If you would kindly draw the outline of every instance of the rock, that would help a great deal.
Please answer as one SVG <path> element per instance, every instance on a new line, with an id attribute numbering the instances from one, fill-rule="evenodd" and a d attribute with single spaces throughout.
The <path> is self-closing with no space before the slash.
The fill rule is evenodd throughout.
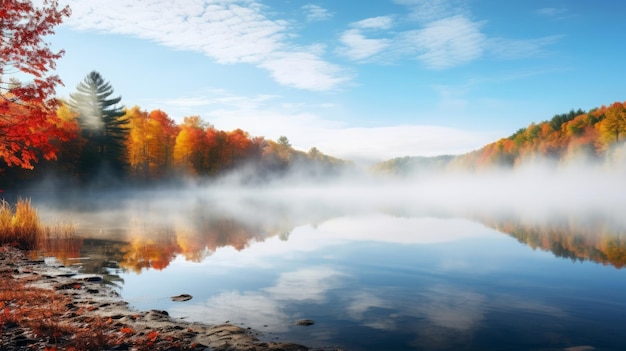
<path id="1" fill-rule="evenodd" d="M 310 326 L 316 323 L 314 322 L 316 321 L 309 319 L 301 319 L 296 321 L 295 324 L 299 326 Z"/>
<path id="2" fill-rule="evenodd" d="M 163 310 L 158 310 L 154 309 L 149 312 L 151 312 L 155 314 L 165 316 L 169 316 L 169 313 L 168 312 Z"/>
<path id="3" fill-rule="evenodd" d="M 171 299 L 173 301 L 179 301 L 179 302 L 191 300 L 192 298 L 192 296 L 188 294 L 180 294 L 182 295 L 172 296 Z"/>
<path id="4" fill-rule="evenodd" d="M 99 276 L 90 276 L 82 279 L 83 281 L 90 282 L 99 282 L 103 281 L 103 278 Z"/>
<path id="5" fill-rule="evenodd" d="M 72 277 L 78 275 L 75 273 L 60 273 L 62 274 L 57 274 L 56 277 L 65 277 L 67 278 Z"/>

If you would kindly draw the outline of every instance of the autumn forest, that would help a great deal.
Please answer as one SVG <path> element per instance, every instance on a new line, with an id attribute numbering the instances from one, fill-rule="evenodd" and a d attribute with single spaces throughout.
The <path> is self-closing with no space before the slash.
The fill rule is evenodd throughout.
<path id="1" fill-rule="evenodd" d="M 67 101 L 60 100 L 56 114 L 55 137 L 50 141 L 54 149 L 54 156 L 37 164 L 32 163 L 39 154 L 33 149 L 35 157 L 27 159 L 15 158 L 7 161 L 28 170 L 12 170 L 14 180 L 39 179 L 50 173 L 76 184 L 90 184 L 124 179 L 138 184 L 179 178 L 216 176 L 244 166 L 252 167 L 257 174 L 283 172 L 296 165 L 307 166 L 310 172 L 331 172 L 345 162 L 325 155 L 315 148 L 303 153 L 292 148 L 287 137 L 282 137 L 277 141 L 266 140 L 262 137 L 252 137 L 241 129 L 230 131 L 218 130 L 197 116 L 185 117 L 183 123 L 177 124 L 162 110 L 144 111 L 138 105 L 128 109 L 121 106 L 121 97 L 114 97 L 113 87 L 96 71 L 89 74 Z"/>
<path id="2" fill-rule="evenodd" d="M 496 166 L 514 167 L 534 159 L 543 159 L 559 163 L 575 159 L 584 159 L 588 161 L 610 161 L 626 138 L 626 102 L 615 102 L 608 106 L 604 105 L 586 112 L 580 109 L 553 116 L 550 120 L 530 124 L 511 135 L 469 153 L 455 156 L 449 155 L 434 157 L 409 157 L 397 158 L 375 165 L 374 169 L 380 172 L 405 174 L 427 169 L 443 170 L 452 169 L 474 170 Z"/>

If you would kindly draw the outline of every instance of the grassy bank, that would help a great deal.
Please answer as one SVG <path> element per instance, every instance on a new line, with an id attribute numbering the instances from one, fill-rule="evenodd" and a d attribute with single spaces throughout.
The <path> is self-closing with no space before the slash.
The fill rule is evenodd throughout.
<path id="1" fill-rule="evenodd" d="M 8 245 L 27 250 L 31 250 L 39 248 L 46 247 L 51 238 L 69 238 L 73 236 L 74 230 L 73 226 L 69 224 L 51 226 L 43 225 L 40 220 L 37 210 L 33 207 L 30 200 L 19 198 L 14 206 L 4 200 L 0 200 L 0 245 Z"/>

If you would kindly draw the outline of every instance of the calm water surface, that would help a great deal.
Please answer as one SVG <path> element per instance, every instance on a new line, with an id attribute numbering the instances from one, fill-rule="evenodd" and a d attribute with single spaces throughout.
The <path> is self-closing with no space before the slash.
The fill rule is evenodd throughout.
<path id="1" fill-rule="evenodd" d="M 562 350 L 569 347 L 589 346 L 597 350 L 626 350 L 626 270 L 620 268 L 626 263 L 626 239 L 622 226 L 611 226 L 601 215 L 585 221 L 565 216 L 558 221 L 524 223 L 515 216 L 462 215 L 423 210 L 424 206 L 405 207 L 381 202 L 376 206 L 345 206 L 341 203 L 307 199 L 305 207 L 289 201 L 262 201 L 268 196 L 220 198 L 149 194 L 138 200 L 131 197 L 102 206 L 52 206 L 43 201 L 40 210 L 47 218 L 68 218 L 77 225 L 78 234 L 85 239 L 79 245 L 49 251 L 65 263 L 78 263 L 85 272 L 105 274 L 110 283 L 116 285 L 123 297 L 138 309 L 163 309 L 178 318 L 209 323 L 231 323 L 260 330 L 263 338 L 298 342 L 314 347 L 338 346 L 351 350 Z M 172 302 L 168 297 L 184 293 L 194 295 L 188 302 Z M 296 319 L 314 319 L 316 324 L 306 327 L 293 325 Z M 175 198 L 192 199 L 176 203 Z"/>

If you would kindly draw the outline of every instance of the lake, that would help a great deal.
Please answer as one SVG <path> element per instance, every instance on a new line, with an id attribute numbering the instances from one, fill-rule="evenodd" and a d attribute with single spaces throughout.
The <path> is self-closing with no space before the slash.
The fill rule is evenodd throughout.
<path id="1" fill-rule="evenodd" d="M 465 192 L 463 197 L 443 201 L 435 188 L 385 187 L 369 183 L 363 186 L 288 186 L 279 188 L 243 189 L 232 187 L 194 187 L 184 190 L 128 192 L 92 192 L 87 194 L 31 196 L 45 222 L 72 221 L 81 240 L 69 245 L 51 246 L 48 253 L 66 264 L 77 264 L 83 272 L 102 274 L 131 305 L 139 309 L 161 309 L 178 318 L 209 323 L 230 323 L 259 330 L 263 338 L 297 342 L 312 347 L 340 347 L 350 350 L 560 350 L 626 350 L 626 269 L 626 234 L 623 218 L 589 199 L 588 207 L 557 206 L 556 202 L 540 201 L 524 208 L 519 199 L 509 206 L 495 200 L 497 196 Z M 184 302 L 171 302 L 170 296 L 189 293 L 194 299 Z M 316 324 L 309 326 L 294 325 L 300 319 L 313 319 Z M 479 205 L 473 206 L 466 196 L 472 196 Z"/>

